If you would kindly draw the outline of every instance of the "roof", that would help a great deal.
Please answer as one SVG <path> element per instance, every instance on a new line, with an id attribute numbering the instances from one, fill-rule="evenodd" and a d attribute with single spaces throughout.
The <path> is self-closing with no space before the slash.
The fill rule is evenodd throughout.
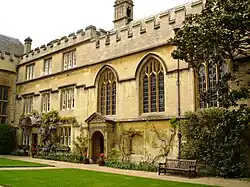
<path id="1" fill-rule="evenodd" d="M 115 123 L 115 121 L 109 118 L 108 117 L 96 112 L 95 112 L 84 121 L 88 124 L 91 123 L 103 123 L 107 122 L 111 123 Z"/>
<path id="2" fill-rule="evenodd" d="M 21 56 L 22 55 L 24 51 L 24 47 L 23 45 L 18 39 L 7 36 L 0 34 L 0 51 L 7 52 Z"/>

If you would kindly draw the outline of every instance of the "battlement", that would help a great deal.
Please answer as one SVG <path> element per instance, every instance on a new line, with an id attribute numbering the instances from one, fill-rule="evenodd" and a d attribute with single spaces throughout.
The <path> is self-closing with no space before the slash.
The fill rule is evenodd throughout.
<path id="1" fill-rule="evenodd" d="M 16 67 L 20 60 L 20 56 L 13 54 L 8 53 L 10 52 L 6 52 L 0 51 L 0 70 L 2 70 L 16 73 Z"/>
<path id="2" fill-rule="evenodd" d="M 8 61 L 16 65 L 18 64 L 20 60 L 20 56 L 16 55 L 17 54 L 12 54 L 8 52 L 4 51 L 6 52 L 3 51 L 0 51 L 0 60 L 3 61 Z"/>
<path id="3" fill-rule="evenodd" d="M 46 44 L 36 48 L 28 53 L 23 55 L 21 63 L 33 60 L 37 58 L 40 58 L 54 52 L 60 51 L 68 48 L 74 45 L 81 44 L 85 43 L 91 50 L 91 52 L 102 53 L 108 54 L 111 58 L 114 53 L 118 54 L 120 52 L 122 53 L 129 52 L 129 50 L 135 50 L 144 46 L 159 44 L 166 42 L 170 38 L 174 36 L 174 28 L 181 27 L 186 16 L 190 14 L 200 13 L 204 6 L 205 0 L 200 0 L 185 4 L 169 10 L 162 12 L 159 14 L 150 16 L 144 19 L 131 22 L 127 25 L 120 28 L 107 31 L 100 29 L 97 30 L 95 26 L 88 26 L 84 31 L 83 29 L 79 30 L 75 33 L 71 33 L 67 36 L 64 36 L 59 39 L 56 39 Z M 131 40 L 136 41 L 137 42 L 131 42 Z M 92 59 L 93 61 L 98 59 Z"/>

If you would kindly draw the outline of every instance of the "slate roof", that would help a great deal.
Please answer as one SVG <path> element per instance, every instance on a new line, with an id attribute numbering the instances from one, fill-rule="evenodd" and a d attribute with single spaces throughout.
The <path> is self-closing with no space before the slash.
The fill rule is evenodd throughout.
<path id="1" fill-rule="evenodd" d="M 23 45 L 18 39 L 7 36 L 0 34 L 0 51 L 7 52 L 8 52 L 12 54 L 20 55 L 20 56 L 22 55 L 24 51 L 24 47 Z"/>

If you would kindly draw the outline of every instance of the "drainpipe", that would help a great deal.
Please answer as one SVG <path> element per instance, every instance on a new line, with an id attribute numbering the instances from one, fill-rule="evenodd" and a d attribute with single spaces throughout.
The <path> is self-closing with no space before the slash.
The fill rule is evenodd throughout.
<path id="1" fill-rule="evenodd" d="M 177 80 L 176 84 L 177 88 L 177 114 L 178 126 L 178 130 L 177 134 L 178 138 L 178 159 L 182 158 L 181 157 L 181 141 L 182 135 L 180 129 L 180 122 L 181 114 L 180 97 L 180 61 L 178 58 L 177 63 Z M 175 34 L 179 31 L 179 28 L 175 28 L 174 30 Z"/>

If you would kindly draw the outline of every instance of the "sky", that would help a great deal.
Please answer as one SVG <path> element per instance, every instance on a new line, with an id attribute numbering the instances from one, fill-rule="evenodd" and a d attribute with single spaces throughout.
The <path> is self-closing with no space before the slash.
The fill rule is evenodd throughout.
<path id="1" fill-rule="evenodd" d="M 113 28 L 114 12 L 114 0 L 1 0 L 0 8 L 1 6 L 0 16 L 1 20 L 0 29 L 0 33 L 12 37 L 17 38 L 22 42 L 29 36 L 33 39 L 32 48 L 38 47 L 51 41 L 57 38 L 60 38 L 80 29 L 85 29 L 87 26 L 92 25 L 105 30 L 109 30 Z M 138 20 L 179 5 L 189 2 L 191 0 L 134 0 L 134 20 Z"/>

